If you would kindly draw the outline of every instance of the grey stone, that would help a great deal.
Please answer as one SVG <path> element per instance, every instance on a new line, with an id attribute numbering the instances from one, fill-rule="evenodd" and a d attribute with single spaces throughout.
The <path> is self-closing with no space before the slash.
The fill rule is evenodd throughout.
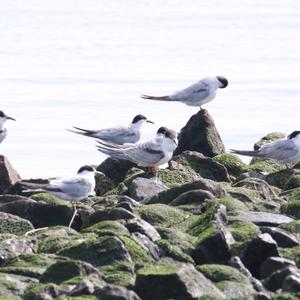
<path id="1" fill-rule="evenodd" d="M 252 240 L 245 250 L 243 254 L 242 260 L 245 266 L 249 269 L 251 273 L 254 277 L 259 278 L 260 276 L 259 271 L 262 264 L 266 259 L 272 256 L 279 256 L 277 246 L 277 244 L 268 233 L 258 235 L 259 236 Z"/>
<path id="2" fill-rule="evenodd" d="M 129 196 L 138 201 L 140 201 L 148 197 L 150 197 L 156 195 L 160 192 L 167 190 L 168 188 L 165 184 L 158 179 L 156 178 L 147 179 L 149 178 L 136 177 L 130 184 L 128 188 L 129 194 Z"/>
<path id="3" fill-rule="evenodd" d="M 178 137 L 178 147 L 174 150 L 174 155 L 177 155 L 181 153 L 186 150 L 190 150 L 197 151 L 202 153 L 206 156 L 211 157 L 215 156 L 219 154 L 225 153 L 225 148 L 220 136 L 215 126 L 213 119 L 209 114 L 207 110 L 201 109 L 197 114 L 193 115 L 187 123 L 181 130 Z"/>
<path id="4" fill-rule="evenodd" d="M 270 234 L 272 237 L 277 243 L 279 247 L 283 247 L 284 248 L 298 246 L 299 244 L 299 242 L 296 237 L 292 234 L 284 230 L 279 228 L 269 227 L 260 227 L 261 232 Z"/>
<path id="5" fill-rule="evenodd" d="M 5 233 L 10 233 L 18 235 L 21 235 L 33 229 L 35 229 L 34 228 L 30 221 L 27 220 L 14 215 L 2 212 L 0 212 L 0 234 Z"/>
<path id="6" fill-rule="evenodd" d="M 240 212 L 240 218 L 250 221 L 259 226 L 272 226 L 274 227 L 294 221 L 295 220 L 285 215 L 265 212 L 257 212 L 251 211 L 249 212 Z"/>
<path id="7" fill-rule="evenodd" d="M 260 268 L 260 278 L 265 278 L 269 276 L 273 273 L 277 271 L 285 268 L 289 266 L 297 267 L 294 261 L 280 257 L 269 257 L 269 258 L 265 260 L 262 264 Z"/>
<path id="8" fill-rule="evenodd" d="M 135 219 L 130 219 L 127 221 L 126 221 L 125 225 L 130 232 L 138 232 L 147 236 L 153 241 L 155 241 L 161 238 L 159 234 L 155 228 L 151 224 L 144 220 L 139 218 L 133 218 Z"/>
<path id="9" fill-rule="evenodd" d="M 0 156 L 0 193 L 2 193 L 7 189 L 9 188 L 17 182 L 21 180 L 21 178 L 19 174 L 17 172 L 12 166 L 8 159 L 5 156 L 1 155 Z"/>

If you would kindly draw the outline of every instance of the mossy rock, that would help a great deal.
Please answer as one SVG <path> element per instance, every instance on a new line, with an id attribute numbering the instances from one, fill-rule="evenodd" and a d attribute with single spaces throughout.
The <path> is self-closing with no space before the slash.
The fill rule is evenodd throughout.
<path id="1" fill-rule="evenodd" d="M 299 300 L 299 295 L 291 294 L 293 293 L 283 292 L 275 292 L 277 293 L 272 293 L 272 300 Z"/>
<path id="2" fill-rule="evenodd" d="M 40 254 L 34 253 L 36 254 L 27 254 L 21 255 L 13 259 L 9 263 L 0 268 L 1 273 L 9 273 L 28 277 L 35 278 L 39 279 L 48 267 L 58 262 L 62 262 L 67 260 L 66 258 L 59 256 L 51 254 Z"/>
<path id="3" fill-rule="evenodd" d="M 246 248 L 249 243 L 256 237 L 260 234 L 260 232 L 259 227 L 253 224 L 252 222 L 243 220 L 237 220 L 232 220 L 229 222 L 229 226 L 228 226 L 231 233 L 235 240 L 235 242 L 233 246 L 233 248 L 239 251 L 241 251 Z"/>
<path id="4" fill-rule="evenodd" d="M 37 295 L 42 293 L 48 289 L 51 288 L 55 287 L 57 286 L 51 283 L 46 284 L 38 283 L 34 283 L 27 287 L 27 288 L 24 294 L 24 300 L 33 300 L 37 299 Z"/>
<path id="5" fill-rule="evenodd" d="M 284 167 L 278 164 L 274 161 L 270 159 L 257 158 L 253 158 L 250 162 L 249 166 L 248 167 L 248 171 L 258 171 L 268 173 L 273 173 L 277 171 L 279 171 Z"/>
<path id="6" fill-rule="evenodd" d="M 180 223 L 182 222 L 189 217 L 189 214 L 182 211 L 182 210 L 162 204 L 148 204 L 150 205 L 145 205 L 136 209 L 136 211 L 140 217 L 149 223 L 154 226 L 175 227 L 180 227 Z"/>
<path id="7" fill-rule="evenodd" d="M 236 155 L 228 153 L 224 154 L 220 154 L 216 156 L 213 157 L 213 161 L 214 160 L 225 166 L 231 176 L 236 177 L 245 172 L 247 172 L 248 168 L 248 166 Z"/>
<path id="8" fill-rule="evenodd" d="M 0 295 L 0 300 L 22 300 L 22 298 L 18 296 L 11 296 L 13 295 L 10 296 Z"/>
<path id="9" fill-rule="evenodd" d="M 285 187 L 287 183 L 295 173 L 296 172 L 292 169 L 284 169 L 268 174 L 265 178 L 265 179 L 270 185 L 275 186 L 281 189 L 285 189 Z"/>
<path id="10" fill-rule="evenodd" d="M 81 233 L 93 233 L 99 235 L 129 235 L 129 231 L 128 230 L 124 225 L 117 221 L 109 220 L 105 220 L 107 221 L 102 221 L 81 230 Z"/>
<path id="11" fill-rule="evenodd" d="M 279 254 L 283 257 L 292 260 L 296 263 L 297 267 L 300 268 L 300 246 L 295 246 L 297 247 L 287 248 L 278 248 Z"/>
<path id="12" fill-rule="evenodd" d="M 229 216 L 230 215 L 234 215 L 238 213 L 240 211 L 249 211 L 249 208 L 241 201 L 235 198 L 231 197 L 225 197 L 219 199 L 219 203 L 224 205 Z"/>
<path id="13" fill-rule="evenodd" d="M 283 229 L 289 232 L 297 235 L 300 236 L 300 220 L 297 220 L 293 221 L 289 223 L 279 225 L 279 228 Z"/>
<path id="14" fill-rule="evenodd" d="M 5 273 L 0 273 L 0 295 L 8 297 L 13 296 L 23 296 L 24 293 L 27 287 L 34 283 L 37 283 L 38 281 L 37 279 L 24 276 L 17 275 Z"/>
<path id="15" fill-rule="evenodd" d="M 161 240 L 156 241 L 156 244 L 164 251 L 166 255 L 173 258 L 174 260 L 182 262 L 193 263 L 193 259 L 188 254 L 184 253 L 180 247 L 176 245 L 172 245 L 169 241 L 164 239 L 159 239 Z"/>
<path id="16" fill-rule="evenodd" d="M 300 201 L 300 188 L 295 188 L 293 189 L 292 189 L 285 191 L 280 194 L 281 197 L 283 197 L 289 201 Z"/>
<path id="17" fill-rule="evenodd" d="M 14 215 L 2 212 L 0 212 L 0 234 L 7 233 L 9 233 L 18 235 L 22 235 L 31 230 L 34 229 L 34 228 L 30 221 L 27 220 Z"/>
<path id="18" fill-rule="evenodd" d="M 59 284 L 65 281 L 78 276 L 84 276 L 95 273 L 99 274 L 97 270 L 89 264 L 81 261 L 67 260 L 63 261 L 61 261 L 51 265 L 43 274 L 39 281 L 42 283 L 52 283 Z"/>
<path id="19" fill-rule="evenodd" d="M 296 200 L 291 200 L 293 201 L 289 201 L 281 206 L 281 211 L 282 213 L 295 218 L 298 219 L 300 219 L 300 201 Z"/>
<path id="20" fill-rule="evenodd" d="M 300 174 L 298 174 L 300 173 L 296 174 L 290 177 L 288 181 L 286 183 L 284 187 L 285 191 L 286 190 L 294 189 L 300 187 Z"/>
<path id="21" fill-rule="evenodd" d="M 159 170 L 159 179 L 169 187 L 173 187 L 188 183 L 190 183 L 200 178 L 199 174 L 197 174 L 194 170 L 190 168 L 182 167 L 182 169 L 178 170 L 173 170 L 167 169 L 169 168 Z"/>
<path id="22" fill-rule="evenodd" d="M 41 201 L 49 204 L 58 205 L 64 205 L 70 207 L 72 207 L 72 203 L 69 201 L 64 200 L 57 197 L 53 195 L 51 195 L 47 193 L 39 193 L 32 195 L 30 198 L 37 201 Z"/>

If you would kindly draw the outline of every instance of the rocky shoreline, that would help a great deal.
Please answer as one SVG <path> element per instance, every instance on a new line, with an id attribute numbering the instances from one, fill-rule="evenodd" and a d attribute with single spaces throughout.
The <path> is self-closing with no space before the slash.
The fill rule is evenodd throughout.
<path id="1" fill-rule="evenodd" d="M 129 162 L 108 158 L 96 168 L 103 173 L 97 176 L 96 196 L 83 200 L 71 229 L 66 227 L 73 213 L 72 203 L 44 194 L 29 195 L 23 192 L 18 182 L 21 178 L 4 156 L 0 160 L 0 299 L 23 299 L 27 300 L 56 299 L 162 300 L 167 299 L 226 299 L 289 300 L 300 299 L 300 183 L 300 165 L 287 169 L 271 161 L 254 159 L 247 166 L 235 155 L 227 153 L 211 117 L 206 110 L 201 110 L 191 118 L 180 134 L 178 146 L 168 168 L 159 170 L 159 179 L 152 178 L 150 173 Z M 283 136 L 281 133 L 271 133 L 260 140 L 254 147 Z M 48 227 L 37 231 L 33 229 Z"/>

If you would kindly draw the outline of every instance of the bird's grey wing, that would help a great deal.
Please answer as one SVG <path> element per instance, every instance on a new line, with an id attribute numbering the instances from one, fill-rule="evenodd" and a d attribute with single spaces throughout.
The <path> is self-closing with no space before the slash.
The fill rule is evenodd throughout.
<path id="1" fill-rule="evenodd" d="M 105 141 L 110 141 L 117 144 L 122 144 L 126 142 L 131 142 L 131 140 L 135 138 L 136 134 L 136 133 L 131 130 L 127 127 L 114 127 L 116 128 L 112 128 L 104 129 L 100 130 L 95 137 Z"/>
<path id="2" fill-rule="evenodd" d="M 138 165 L 145 166 L 152 166 L 154 165 L 164 157 L 164 152 L 160 150 L 156 143 L 152 141 L 148 141 L 148 142 L 138 144 L 136 147 L 130 147 L 126 150 L 126 154 L 130 157 L 132 161 L 135 161 Z"/>
<path id="3" fill-rule="evenodd" d="M 73 178 L 58 180 L 52 180 L 49 185 L 45 188 L 43 188 L 47 191 L 57 192 L 61 192 L 78 197 L 81 195 L 85 195 L 89 192 L 91 188 L 91 184 L 87 179 L 83 178 L 73 177 Z"/>
<path id="4" fill-rule="evenodd" d="M 288 158 L 295 156 L 298 152 L 297 148 L 293 142 L 289 140 L 278 140 L 271 143 L 263 145 L 260 149 L 259 152 L 264 156 L 274 159 L 278 161 L 284 161 Z"/>
<path id="5" fill-rule="evenodd" d="M 204 99 L 209 96 L 210 91 L 209 86 L 208 84 L 202 81 L 200 81 L 196 83 L 191 85 L 188 87 L 180 91 L 176 92 L 170 96 L 171 99 L 176 100 L 188 100 L 192 97 L 196 95 L 198 98 L 200 97 Z"/>

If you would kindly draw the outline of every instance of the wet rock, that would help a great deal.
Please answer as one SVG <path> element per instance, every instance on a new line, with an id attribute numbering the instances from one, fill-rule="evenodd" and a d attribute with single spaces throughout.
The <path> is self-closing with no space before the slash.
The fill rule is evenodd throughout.
<path id="1" fill-rule="evenodd" d="M 269 258 L 265 260 L 262 264 L 260 268 L 260 278 L 265 278 L 269 276 L 273 273 L 275 272 L 283 269 L 290 266 L 295 267 L 296 267 L 296 263 L 291 260 L 286 259 L 281 257 L 269 257 Z"/>
<path id="2" fill-rule="evenodd" d="M 5 190 L 9 188 L 17 182 L 21 180 L 21 178 L 19 174 L 17 172 L 12 166 L 9 161 L 5 156 L 1 155 L 0 156 L 0 193 L 2 194 Z"/>
<path id="3" fill-rule="evenodd" d="M 220 136 L 215 126 L 214 122 L 212 118 L 209 114 L 207 110 L 201 109 L 197 114 L 193 115 L 187 123 L 181 130 L 178 137 L 178 146 L 173 155 L 177 155 L 181 153 L 186 150 L 198 151 L 204 154 L 205 156 L 212 157 L 225 152 L 225 148 Z"/>
<path id="4" fill-rule="evenodd" d="M 149 223 L 139 218 L 134 218 L 136 219 L 129 219 L 125 224 L 126 228 L 132 233 L 136 233 L 137 232 L 147 236 L 153 241 L 155 241 L 161 238 L 160 235 L 156 229 Z"/>
<path id="5" fill-rule="evenodd" d="M 253 298 L 256 293 L 252 286 L 251 282 L 249 278 L 236 269 L 232 267 L 224 265 L 214 264 L 210 264 L 206 265 L 202 265 L 197 267 L 197 268 L 205 277 L 209 279 L 226 295 L 227 299 L 249 299 Z"/>
<path id="6" fill-rule="evenodd" d="M 173 160 L 189 169 L 192 169 L 202 177 L 216 181 L 230 181 L 230 177 L 227 170 L 223 165 L 209 157 L 204 156 L 203 154 L 195 151 L 185 151 L 179 155 L 174 157 Z"/>
<path id="7" fill-rule="evenodd" d="M 112 180 L 103 173 L 99 174 L 100 173 L 96 174 L 95 179 L 96 181 L 95 192 L 97 196 L 100 196 L 104 194 L 110 190 L 114 188 L 114 184 L 113 184 Z"/>
<path id="8" fill-rule="evenodd" d="M 42 283 L 54 283 L 59 284 L 67 280 L 77 276 L 85 276 L 91 274 L 98 274 L 100 277 L 100 274 L 98 270 L 90 264 L 85 262 L 79 261 L 62 261 L 51 265 L 51 266 L 47 268 L 40 279 L 41 284 Z"/>
<path id="9" fill-rule="evenodd" d="M 162 182 L 158 179 L 153 178 L 149 179 L 148 178 L 136 177 L 130 184 L 128 188 L 129 190 L 129 196 L 138 201 L 140 201 L 148 197 L 150 197 L 168 189 L 168 187 Z"/>
<path id="10" fill-rule="evenodd" d="M 184 193 L 195 190 L 202 190 L 207 191 L 211 193 L 218 198 L 225 197 L 226 193 L 222 185 L 221 184 L 208 179 L 201 178 L 201 179 L 191 183 L 184 184 L 180 186 L 171 188 L 171 189 L 161 192 L 159 194 L 152 197 L 143 201 L 144 204 L 159 203 L 167 204 L 174 200 L 175 198 Z"/>
<path id="11" fill-rule="evenodd" d="M 260 276 L 259 271 L 262 263 L 268 258 L 272 256 L 279 256 L 277 248 L 277 244 L 272 238 L 269 234 L 265 233 L 266 234 L 261 234 L 251 242 L 245 250 L 243 254 L 242 260 L 245 266 L 249 269 L 253 276 L 257 278 Z"/>
<path id="12" fill-rule="evenodd" d="M 97 167 L 97 171 L 99 171 L 103 173 L 109 178 L 110 178 L 115 185 L 124 180 L 125 177 L 127 173 L 131 168 L 136 166 L 135 164 L 129 161 L 124 160 L 120 160 L 116 158 L 112 158 L 110 157 L 105 160 Z"/>
<path id="13" fill-rule="evenodd" d="M 248 168 L 248 166 L 236 155 L 228 153 L 224 153 L 226 154 L 220 154 L 216 156 L 213 157 L 213 160 L 221 164 L 226 167 L 227 170 L 230 175 L 231 176 L 236 177 L 240 175 L 245 172 Z"/>
<path id="14" fill-rule="evenodd" d="M 21 235 L 33 229 L 34 228 L 30 221 L 27 220 L 14 215 L 2 212 L 0 212 L 0 233 L 10 233 L 18 235 Z"/>
<path id="15" fill-rule="evenodd" d="M 21 276 L 12 274 L 8 274 L 0 273 L 0 295 L 6 298 L 1 298 L 3 299 L 8 299 L 6 300 L 12 299 L 14 299 L 10 297 L 17 296 L 23 296 L 24 292 L 25 292 L 26 288 L 32 284 L 36 283 L 39 281 L 36 279 L 30 278 L 25 276 Z"/>
<path id="16" fill-rule="evenodd" d="M 235 241 L 232 235 L 227 227 L 227 220 L 226 209 L 224 205 L 213 204 L 213 206 L 206 210 L 203 214 L 199 216 L 198 221 L 193 224 L 189 231 L 192 235 L 199 234 L 196 247 L 192 252 L 192 256 L 196 264 L 213 263 L 226 264 L 231 256 L 231 247 Z"/>
<path id="17" fill-rule="evenodd" d="M 190 264 L 181 264 L 179 265 L 152 266 L 143 268 L 139 270 L 138 269 L 135 289 L 137 293 L 143 300 L 163 299 L 184 299 L 188 300 L 204 298 L 206 297 L 210 299 L 226 299 L 225 295 L 219 290 L 207 279 Z"/>
<path id="18" fill-rule="evenodd" d="M 14 238 L 16 239 L 8 239 L 0 242 L 0 265 L 4 265 L 12 259 L 20 255 L 25 254 L 30 254 L 34 252 L 34 242 L 33 242 L 29 240 Z"/>
<path id="19" fill-rule="evenodd" d="M 127 210 L 123 208 L 119 208 L 115 207 L 117 208 L 107 209 L 103 209 L 95 211 L 90 217 L 90 225 L 96 224 L 97 223 L 101 221 L 108 220 L 128 220 L 136 217 L 134 214 Z"/>
<path id="20" fill-rule="evenodd" d="M 299 242 L 295 236 L 282 229 L 278 228 L 270 227 L 260 227 L 260 229 L 262 232 L 263 233 L 267 233 L 271 235 L 274 240 L 275 240 L 279 247 L 285 247 L 283 248 L 290 247 L 298 246 Z"/>
<path id="21" fill-rule="evenodd" d="M 250 211 L 252 212 L 240 212 L 240 217 L 253 223 L 260 226 L 269 226 L 274 227 L 294 221 L 295 220 L 287 216 L 280 214 L 276 214 L 265 212 L 254 212 Z"/>

